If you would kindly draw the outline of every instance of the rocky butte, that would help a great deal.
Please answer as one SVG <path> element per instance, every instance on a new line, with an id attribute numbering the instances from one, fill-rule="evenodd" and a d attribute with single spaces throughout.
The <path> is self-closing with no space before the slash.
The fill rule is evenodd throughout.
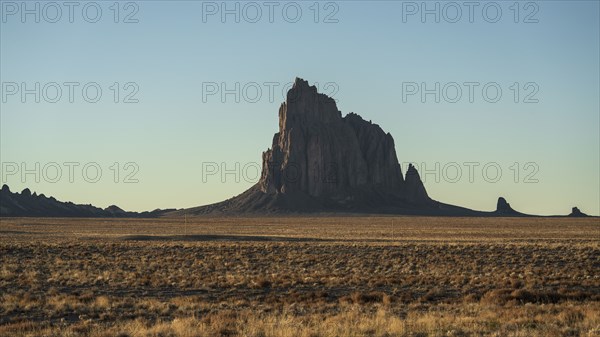
<path id="1" fill-rule="evenodd" d="M 307 81 L 296 77 L 292 88 L 288 91 L 286 101 L 279 107 L 279 131 L 273 136 L 272 147 L 262 154 L 262 174 L 259 182 L 245 192 L 231 199 L 215 204 L 183 210 L 188 214 L 231 213 L 316 212 L 340 212 L 469 215 L 475 212 L 464 208 L 443 204 L 433 200 L 429 197 L 416 169 L 411 164 L 404 175 L 397 156 L 393 137 L 378 125 L 365 120 L 355 113 L 350 113 L 343 117 L 332 98 L 317 92 L 316 86 L 310 86 Z"/>

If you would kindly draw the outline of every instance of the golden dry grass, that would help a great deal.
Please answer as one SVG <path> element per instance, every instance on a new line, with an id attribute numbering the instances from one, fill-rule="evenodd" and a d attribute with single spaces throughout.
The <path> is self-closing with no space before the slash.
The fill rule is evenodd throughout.
<path id="1" fill-rule="evenodd" d="M 600 336 L 600 225 L 598 219 L 532 218 L 323 217 L 318 218 L 289 217 L 285 218 L 221 218 L 140 220 L 68 219 L 0 219 L 0 336 L 250 336 L 254 337 L 441 336 Z"/>

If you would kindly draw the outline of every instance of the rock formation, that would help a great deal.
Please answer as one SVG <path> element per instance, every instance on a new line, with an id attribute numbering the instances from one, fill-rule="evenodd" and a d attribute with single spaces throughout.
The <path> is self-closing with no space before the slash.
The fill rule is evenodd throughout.
<path id="1" fill-rule="evenodd" d="M 497 203 L 497 205 L 496 212 L 501 213 L 511 213 L 515 212 L 505 198 L 501 197 L 499 197 Z"/>
<path id="2" fill-rule="evenodd" d="M 526 216 L 526 215 L 517 211 L 512 208 L 505 198 L 501 197 L 499 197 L 497 203 L 496 211 L 493 213 L 498 216 Z"/>
<path id="3" fill-rule="evenodd" d="M 27 187 L 20 193 L 13 193 L 7 185 L 3 185 L 0 191 L 0 216 L 3 217 L 156 217 L 173 210 L 158 210 L 151 212 L 144 212 L 140 213 L 134 212 L 127 212 L 114 205 L 103 210 L 103 209 L 90 205 L 81 205 L 70 202 L 61 202 L 52 197 L 47 197 L 43 194 L 32 193 Z"/>
<path id="4" fill-rule="evenodd" d="M 417 171 L 413 166 L 409 166 L 404 178 L 396 153 L 394 139 L 377 125 L 365 120 L 355 113 L 350 113 L 343 117 L 332 98 L 317 92 L 316 87 L 309 85 L 307 81 L 297 78 L 288 93 L 286 101 L 279 107 L 279 131 L 274 135 L 271 148 L 264 152 L 262 158 L 262 174 L 259 182 L 247 191 L 236 197 L 221 203 L 190 209 L 191 213 L 198 214 L 217 212 L 299 212 L 303 211 L 324 212 L 332 211 L 413 213 L 423 209 L 438 209 L 439 204 L 429 198 Z"/>
<path id="5" fill-rule="evenodd" d="M 301 79 L 297 79 L 288 94 L 287 101 L 279 108 L 279 132 L 274 135 L 272 148 L 263 153 L 263 172 L 259 183 L 261 192 L 269 194 L 301 192 L 313 197 L 345 198 L 358 189 L 371 188 L 382 189 L 397 193 L 402 191 L 419 202 L 425 203 L 430 201 L 417 173 L 409 186 L 405 184 L 395 150 L 394 140 L 390 134 L 383 131 L 378 125 L 367 122 L 352 112 L 343 118 L 333 99 L 317 92 L 317 89 Z"/>
<path id="6" fill-rule="evenodd" d="M 587 217 L 588 215 L 582 212 L 577 208 L 579 207 L 573 207 L 572 210 L 572 212 L 567 216 L 572 217 Z"/>

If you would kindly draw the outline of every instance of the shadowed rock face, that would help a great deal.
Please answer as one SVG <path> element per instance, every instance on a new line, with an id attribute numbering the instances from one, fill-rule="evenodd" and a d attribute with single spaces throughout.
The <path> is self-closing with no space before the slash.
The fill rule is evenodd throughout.
<path id="1" fill-rule="evenodd" d="M 317 89 L 301 79 L 296 79 L 294 85 L 287 95 L 287 101 L 279 108 L 279 132 L 274 135 L 272 148 L 263 153 L 263 170 L 260 182 L 260 191 L 270 194 L 303 192 L 312 197 L 343 197 L 354 189 L 368 187 L 378 187 L 399 191 L 405 186 L 399 163 L 396 155 L 394 141 L 391 135 L 383 131 L 378 125 L 367 122 L 352 112 L 343 118 L 333 99 L 317 92 Z M 424 190 L 417 173 L 414 188 Z M 426 193 L 413 193 L 415 197 L 426 197 Z"/>
<path id="2" fill-rule="evenodd" d="M 272 148 L 263 153 L 263 170 L 259 184 L 260 191 L 269 195 L 301 193 L 312 197 L 351 201 L 356 198 L 366 197 L 370 194 L 387 195 L 388 200 L 382 200 L 384 204 L 397 205 L 401 201 L 418 204 L 432 203 L 428 196 L 415 168 L 410 165 L 407 175 L 407 181 L 404 180 L 395 150 L 394 140 L 390 134 L 385 132 L 376 124 L 363 120 L 358 114 L 350 113 L 343 118 L 332 98 L 317 92 L 316 87 L 310 85 L 304 80 L 297 78 L 292 88 L 288 93 L 286 102 L 282 104 L 279 110 L 279 131 L 273 138 Z"/>
<path id="3" fill-rule="evenodd" d="M 528 216 L 515 210 L 514 210 L 506 200 L 505 198 L 501 197 L 499 197 L 497 202 L 497 206 L 496 211 L 493 213 L 498 216 Z"/>
<path id="4" fill-rule="evenodd" d="M 497 202 L 497 206 L 496 211 L 499 213 L 511 213 L 515 212 L 505 198 L 501 197 L 500 196 Z"/>
<path id="5" fill-rule="evenodd" d="M 577 208 L 579 207 L 574 207 L 573 206 L 572 211 L 569 215 L 571 217 L 587 217 L 588 215 L 582 212 Z"/>
<path id="6" fill-rule="evenodd" d="M 417 204 L 427 204 L 431 202 L 431 201 L 420 178 L 419 174 L 415 167 L 410 163 L 406 175 L 406 186 L 403 190 L 409 202 Z"/>
<path id="7" fill-rule="evenodd" d="M 7 185 L 3 185 L 0 191 L 0 217 L 156 217 L 173 210 L 159 210 L 139 213 L 135 212 L 127 212 L 114 205 L 104 209 L 88 205 L 75 204 L 71 202 L 63 202 L 58 200 L 53 197 L 47 197 L 43 194 L 32 193 L 27 187 L 20 193 L 12 193 Z"/>

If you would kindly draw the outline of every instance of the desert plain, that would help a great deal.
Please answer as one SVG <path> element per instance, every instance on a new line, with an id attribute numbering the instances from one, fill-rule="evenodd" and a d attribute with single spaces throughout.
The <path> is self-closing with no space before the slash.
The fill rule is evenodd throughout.
<path id="1" fill-rule="evenodd" d="M 32 218 L 0 218 L 0 336 L 245 336 L 252 337 L 541 336 L 600 336 L 600 220 L 595 218 L 468 218 L 370 216 L 288 217 L 121 219 Z"/>

